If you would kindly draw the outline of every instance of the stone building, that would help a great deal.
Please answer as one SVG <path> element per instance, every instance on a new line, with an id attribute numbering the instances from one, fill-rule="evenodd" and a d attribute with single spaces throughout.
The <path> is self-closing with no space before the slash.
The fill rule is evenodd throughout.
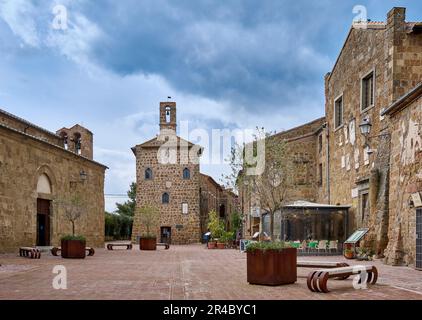
<path id="1" fill-rule="evenodd" d="M 136 157 L 137 186 L 137 211 L 135 215 L 132 234 L 132 241 L 138 242 L 140 236 L 146 231 L 139 216 L 139 209 L 146 205 L 156 206 L 160 211 L 159 226 L 156 231 L 158 241 L 164 241 L 169 234 L 172 243 L 177 244 L 197 243 L 201 240 L 201 236 L 207 229 L 208 212 L 213 209 L 220 213 L 221 218 L 227 219 L 227 213 L 221 198 L 226 194 L 224 188 L 218 185 L 211 177 L 201 174 L 199 160 L 202 153 L 202 148 L 187 141 L 177 136 L 176 106 L 176 102 L 160 102 L 160 131 L 156 137 L 142 144 L 135 146 L 132 150 Z"/>
<path id="2" fill-rule="evenodd" d="M 0 252 L 13 252 L 20 246 L 42 246 L 59 245 L 61 236 L 71 233 L 71 224 L 65 216 L 65 208 L 63 204 L 76 195 L 80 196 L 80 203 L 84 204 L 82 217 L 76 223 L 76 233 L 86 236 L 88 246 L 101 247 L 104 243 L 104 175 L 107 167 L 93 160 L 93 136 L 91 132 L 78 124 L 71 129 L 61 129 L 56 133 L 50 132 L 27 121 L 0 109 Z"/>
<path id="3" fill-rule="evenodd" d="M 209 212 L 213 210 L 218 213 L 220 219 L 224 220 L 227 229 L 231 230 L 231 218 L 234 213 L 240 213 L 238 197 L 234 192 L 217 183 L 213 178 L 205 174 L 201 174 L 200 193 L 200 197 L 201 203 L 200 207 L 201 217 L 201 230 L 203 234 L 207 231 L 208 217 Z"/>
<path id="4" fill-rule="evenodd" d="M 387 263 L 395 265 L 406 264 L 415 265 L 422 270 L 422 145 L 422 83 L 421 83 L 396 101 L 382 113 L 389 117 L 391 138 L 390 169 L 389 210 L 388 244 L 385 253 Z"/>
<path id="5" fill-rule="evenodd" d="M 332 70 L 325 78 L 325 106 L 328 142 L 328 199 L 330 204 L 352 204 L 350 222 L 351 228 L 368 227 L 369 231 L 365 245 L 372 248 L 379 257 L 383 255 L 389 241 L 388 231 L 392 222 L 389 218 L 389 179 L 394 177 L 390 175 L 390 145 L 391 141 L 390 120 L 383 114 L 383 110 L 416 85 L 422 80 L 422 37 L 419 24 L 405 21 L 405 8 L 393 8 L 387 15 L 387 22 L 371 22 L 354 24 L 351 28 L 343 47 Z M 362 134 L 360 130 L 365 128 L 368 123 L 371 130 L 369 134 Z"/>
<path id="6" fill-rule="evenodd" d="M 370 248 L 388 264 L 417 264 L 417 251 L 422 256 L 420 221 L 422 215 L 421 190 L 421 119 L 422 45 L 422 23 L 405 21 L 405 8 L 396 7 L 388 12 L 386 22 L 362 22 L 353 24 L 332 70 L 325 77 L 325 120 L 320 120 L 319 129 L 310 129 L 310 145 L 305 147 L 302 143 L 304 133 L 296 128 L 290 130 L 289 143 L 293 156 L 298 148 L 302 148 L 312 154 L 306 167 L 311 168 L 309 188 L 292 187 L 291 200 L 299 199 L 330 205 L 330 209 L 349 206 L 347 234 L 360 227 L 369 228 L 368 233 L 361 245 Z M 254 204 L 254 195 L 244 187 L 239 188 L 242 211 L 246 218 L 246 236 L 262 229 L 262 222 Z M 300 182 L 306 161 L 297 161 L 303 165 L 295 174 Z M 286 132 L 279 135 L 286 136 Z"/>

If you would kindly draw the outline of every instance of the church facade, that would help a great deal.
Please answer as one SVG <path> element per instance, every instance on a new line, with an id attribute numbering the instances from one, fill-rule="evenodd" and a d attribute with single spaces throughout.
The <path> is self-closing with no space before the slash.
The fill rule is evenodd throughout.
<path id="1" fill-rule="evenodd" d="M 213 210 L 217 211 L 222 219 L 228 222 L 232 212 L 236 210 L 237 197 L 228 190 L 216 183 L 211 177 L 201 174 L 199 161 L 202 153 L 202 147 L 191 143 L 177 136 L 176 102 L 161 102 L 159 109 L 159 122 L 160 128 L 159 133 L 155 138 L 131 148 L 136 158 L 137 198 L 136 210 L 132 232 L 132 242 L 139 242 L 139 237 L 146 231 L 139 216 L 139 211 L 143 206 L 148 205 L 156 207 L 160 213 L 158 226 L 155 232 L 159 242 L 166 241 L 169 235 L 172 244 L 182 244 L 197 243 L 201 241 L 201 236 L 207 229 L 208 211 Z"/>
<path id="2" fill-rule="evenodd" d="M 86 237 L 88 246 L 99 247 L 104 246 L 104 177 L 107 167 L 93 160 L 93 134 L 87 129 L 79 125 L 69 128 L 63 128 L 54 133 L 42 128 L 3 110 L 0 110 L 0 253 L 13 252 L 20 246 L 58 246 L 63 235 L 72 233 L 71 223 L 66 217 L 66 203 L 77 196 L 80 202 L 82 210 L 82 215 L 75 225 L 75 232 Z"/>

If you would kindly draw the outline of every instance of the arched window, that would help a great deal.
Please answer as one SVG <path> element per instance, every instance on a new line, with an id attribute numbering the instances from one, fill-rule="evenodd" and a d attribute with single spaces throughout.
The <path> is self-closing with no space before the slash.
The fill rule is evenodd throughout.
<path id="1" fill-rule="evenodd" d="M 79 155 L 81 155 L 81 134 L 79 133 L 75 133 L 74 136 L 74 138 L 75 152 L 76 153 Z"/>
<path id="2" fill-rule="evenodd" d="M 60 135 L 63 140 L 63 142 L 65 150 L 68 150 L 68 136 L 66 132 L 61 132 Z"/>
<path id="3" fill-rule="evenodd" d="M 169 200 L 169 195 L 166 191 L 164 194 L 163 192 L 162 199 L 162 203 L 164 204 L 168 204 L 170 199 Z"/>
<path id="4" fill-rule="evenodd" d="M 186 167 L 183 171 L 183 179 L 190 179 L 190 170 L 187 168 Z"/>
<path id="5" fill-rule="evenodd" d="M 171 121 L 171 109 L 168 105 L 165 109 L 166 123 L 170 123 Z"/>
<path id="6" fill-rule="evenodd" d="M 149 168 L 148 167 L 145 171 L 145 180 L 151 180 L 153 177 L 153 173 L 151 169 Z"/>

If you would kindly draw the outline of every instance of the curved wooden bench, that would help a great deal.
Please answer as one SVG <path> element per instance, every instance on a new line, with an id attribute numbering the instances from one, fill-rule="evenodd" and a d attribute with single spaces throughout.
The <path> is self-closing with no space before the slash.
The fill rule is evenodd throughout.
<path id="1" fill-rule="evenodd" d="M 132 244 L 115 243 L 111 244 L 107 244 L 107 249 L 109 250 L 113 250 L 114 247 L 126 247 L 127 250 L 132 250 L 133 246 Z"/>
<path id="2" fill-rule="evenodd" d="M 360 281 L 364 280 L 368 283 L 375 284 L 378 278 L 378 272 L 375 266 L 369 265 L 367 266 L 352 266 L 344 267 L 329 269 L 323 269 L 310 272 L 307 278 L 307 285 L 310 291 L 315 292 L 319 292 L 328 293 L 329 291 L 327 285 L 328 279 L 332 278 L 336 278 L 345 279 L 350 276 L 356 274 L 361 274 L 362 271 L 366 271 L 367 275 L 366 279 L 360 279 Z"/>
<path id="3" fill-rule="evenodd" d="M 157 243 L 157 246 L 164 246 L 166 251 L 167 250 L 170 248 L 170 244 L 166 243 Z"/>
<path id="4" fill-rule="evenodd" d="M 40 259 L 41 257 L 41 252 L 39 249 L 31 247 L 20 247 L 19 250 L 19 255 L 22 257 L 27 257 L 31 259 Z"/>
<path id="5" fill-rule="evenodd" d="M 53 247 L 51 250 L 52 255 L 55 256 L 59 256 L 61 251 L 61 247 Z M 86 247 L 87 255 L 90 256 L 94 256 L 95 252 L 94 248 L 88 247 Z"/>

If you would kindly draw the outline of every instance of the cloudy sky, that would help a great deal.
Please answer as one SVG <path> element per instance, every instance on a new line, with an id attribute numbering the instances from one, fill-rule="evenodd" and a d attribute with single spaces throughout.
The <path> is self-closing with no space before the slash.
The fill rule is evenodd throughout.
<path id="1" fill-rule="evenodd" d="M 56 1 L 40 0 L 0 0 L 0 107 L 52 131 L 78 122 L 95 133 L 95 159 L 110 167 L 106 175 L 106 194 L 124 194 L 135 177 L 135 159 L 129 148 L 155 136 L 158 130 L 158 104 L 170 95 L 178 104 L 178 120 L 189 121 L 189 129 L 251 129 L 263 126 L 268 130 L 282 131 L 324 115 L 324 100 L 323 77 L 332 67 L 354 18 L 359 14 L 352 9 L 359 4 L 365 6 L 368 18 L 374 21 L 385 21 L 386 13 L 394 6 L 407 6 L 407 21 L 422 20 L 422 1 L 340 1 L 226 0 L 105 0 L 101 1 L 69 0 Z M 202 171 L 213 176 L 218 181 L 226 166 L 214 164 L 203 164 Z M 107 209 L 112 210 L 117 199 L 107 196 Z M 66 8 L 67 21 L 63 22 L 63 13 Z"/>

